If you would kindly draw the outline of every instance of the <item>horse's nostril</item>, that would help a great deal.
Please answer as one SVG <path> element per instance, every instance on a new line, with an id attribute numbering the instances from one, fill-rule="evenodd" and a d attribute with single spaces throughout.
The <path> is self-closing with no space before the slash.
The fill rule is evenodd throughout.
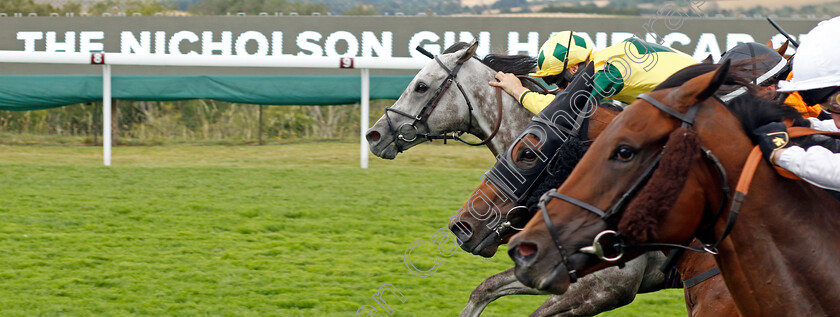
<path id="1" fill-rule="evenodd" d="M 526 242 L 520 244 L 517 248 L 519 255 L 520 255 L 524 258 L 530 257 L 532 255 L 536 253 L 537 253 L 538 249 L 537 245 L 532 243 Z"/>
<path id="2" fill-rule="evenodd" d="M 377 131 L 371 131 L 366 135 L 368 142 L 377 142 L 380 140 L 381 136 L 381 134 Z"/>
<path id="3" fill-rule="evenodd" d="M 471 227 L 468 223 L 464 222 L 456 222 L 450 229 L 456 237 L 462 242 L 466 241 L 471 237 L 472 231 Z"/>
<path id="4" fill-rule="evenodd" d="M 529 266 L 533 260 L 536 256 L 538 249 L 536 245 L 532 243 L 525 242 L 517 245 L 512 246 L 508 251 L 510 256 L 518 266 Z"/>

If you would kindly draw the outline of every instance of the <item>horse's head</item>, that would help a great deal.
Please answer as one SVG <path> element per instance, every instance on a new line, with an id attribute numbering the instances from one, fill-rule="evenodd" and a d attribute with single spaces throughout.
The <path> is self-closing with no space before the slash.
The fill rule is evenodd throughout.
<path id="1" fill-rule="evenodd" d="M 586 139 L 597 136 L 620 110 L 593 106 L 589 97 L 592 86 L 592 66 L 583 71 L 591 76 L 580 76 L 528 125 L 512 145 L 499 157 L 496 165 L 486 174 L 486 178 L 455 216 L 450 221 L 450 229 L 460 241 L 463 249 L 474 254 L 489 257 L 494 255 L 498 247 L 524 226 L 534 213 L 536 201 L 544 191 L 558 187 L 569 174 L 586 149 Z"/>
<path id="2" fill-rule="evenodd" d="M 536 210 L 535 204 L 541 194 L 560 185 L 586 150 L 585 143 L 575 138 L 562 143 L 557 151 L 550 157 L 545 157 L 542 150 L 548 146 L 536 135 L 531 134 L 522 136 L 511 148 L 511 166 L 528 179 L 518 184 L 504 183 L 498 186 L 488 177 L 481 183 L 455 216 L 450 219 L 450 229 L 460 241 L 463 249 L 476 255 L 492 258 L 500 245 L 505 243 L 532 218 Z M 503 191 L 499 186 L 516 186 Z M 500 173 L 495 166 L 489 173 Z M 519 192 L 518 198 L 512 197 L 514 192 Z M 495 182 L 500 182 L 500 178 L 495 178 Z"/>
<path id="3" fill-rule="evenodd" d="M 486 78 L 493 78 L 493 71 L 474 58 L 477 42 L 470 45 L 454 45 L 435 58 L 417 74 L 393 106 L 386 108 L 385 113 L 365 134 L 372 153 L 382 158 L 393 159 L 400 152 L 428 140 L 427 135 L 439 135 L 449 132 L 470 130 L 477 123 L 472 121 L 472 115 L 468 100 L 472 100 L 471 105 L 489 103 L 484 99 L 493 98 L 491 94 L 483 93 L 490 89 Z"/>
<path id="4" fill-rule="evenodd" d="M 609 233 L 608 229 L 617 230 L 631 243 L 663 242 L 684 243 L 694 235 L 704 218 L 719 214 L 719 208 L 725 199 L 721 189 L 721 177 L 714 159 L 702 157 L 699 134 L 709 139 L 726 140 L 726 149 L 717 149 L 723 154 L 733 147 L 749 148 L 751 141 L 742 133 L 732 133 L 731 125 L 739 127 L 738 122 L 718 99 L 709 97 L 727 80 L 729 64 L 721 66 L 706 64 L 691 66 L 676 73 L 646 96 L 641 96 L 615 119 L 591 146 L 567 180 L 558 190 L 547 192 L 540 202 L 540 213 L 534 216 L 520 233 L 512 238 L 509 253 L 516 264 L 516 277 L 526 285 L 558 294 L 563 293 L 576 278 L 616 263 L 600 261 L 593 253 L 597 253 L 601 258 L 620 257 L 622 250 L 616 235 Z M 625 255 L 625 259 L 641 253 Z M 730 130 L 721 129 L 728 123 Z"/>

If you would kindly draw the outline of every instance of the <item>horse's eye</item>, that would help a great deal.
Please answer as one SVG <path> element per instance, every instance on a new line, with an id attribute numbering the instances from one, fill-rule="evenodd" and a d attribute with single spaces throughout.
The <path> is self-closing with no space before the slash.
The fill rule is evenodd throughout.
<path id="1" fill-rule="evenodd" d="M 631 161 L 635 156 L 636 154 L 636 150 L 629 146 L 625 145 L 620 145 L 615 151 L 613 155 L 613 158 L 620 161 L 627 162 Z"/>
<path id="2" fill-rule="evenodd" d="M 415 88 L 415 92 L 420 93 L 424 93 L 430 88 L 424 83 L 421 82 L 417 84 Z"/>
<path id="3" fill-rule="evenodd" d="M 521 152 L 520 157 L 520 159 L 524 161 L 530 162 L 536 160 L 537 158 L 537 154 L 533 151 L 530 149 L 525 149 Z"/>

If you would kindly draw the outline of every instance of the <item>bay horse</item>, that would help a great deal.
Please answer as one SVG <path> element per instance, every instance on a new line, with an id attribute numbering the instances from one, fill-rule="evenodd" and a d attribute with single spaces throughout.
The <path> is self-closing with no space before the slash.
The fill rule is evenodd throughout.
<path id="1" fill-rule="evenodd" d="M 574 277 L 586 275 L 618 262 L 599 261 L 592 253 L 607 253 L 616 261 L 625 250 L 628 257 L 635 256 L 630 251 L 655 247 L 654 243 L 678 244 L 695 237 L 704 243 L 704 249 L 713 254 L 740 314 L 744 316 L 839 316 L 840 310 L 837 295 L 840 291 L 840 249 L 837 242 L 840 238 L 840 203 L 825 191 L 807 183 L 781 177 L 767 161 L 760 161 L 753 175 L 750 196 L 742 189 L 732 197 L 728 188 L 735 188 L 754 144 L 747 133 L 764 124 L 787 119 L 802 125 L 800 114 L 789 107 L 744 94 L 727 105 L 711 95 L 721 84 L 732 79 L 728 62 L 719 66 L 702 64 L 688 67 L 676 73 L 649 94 L 643 95 L 621 113 L 591 146 L 567 180 L 557 189 L 546 194 L 540 203 L 540 214 L 535 215 L 520 233 L 511 239 L 509 254 L 516 264 L 516 276 L 523 284 L 561 294 Z"/>
<path id="2" fill-rule="evenodd" d="M 450 221 L 450 229 L 460 241 L 463 250 L 489 258 L 494 255 L 499 245 L 503 244 L 535 214 L 537 200 L 544 192 L 558 187 L 566 178 L 586 151 L 587 137 L 577 133 L 583 121 L 574 120 L 583 110 L 572 103 L 586 100 L 574 98 L 576 86 L 584 91 L 591 91 L 591 83 L 579 81 L 569 86 L 566 94 L 557 95 L 557 102 L 552 104 L 537 116 L 546 117 L 541 120 L 535 118 L 499 160 L 470 198 Z M 622 269 L 615 268 L 597 273 L 597 277 L 587 277 L 572 286 L 573 293 L 580 293 L 579 289 L 587 289 L 602 300 L 586 305 L 578 305 L 566 310 L 563 316 L 588 316 L 629 304 L 637 293 L 653 292 L 662 289 L 666 281 L 659 268 L 665 261 L 664 254 L 653 251 L 631 261 Z M 735 308 L 711 256 L 695 254 L 684 254 L 675 258 L 677 263 L 671 263 L 685 279 L 684 289 L 687 309 L 690 316 L 737 316 Z M 588 129 L 591 138 L 597 137 L 621 110 L 604 105 L 593 108 Z M 518 282 L 497 278 L 488 280 L 484 283 L 494 282 L 499 289 Z M 593 278 L 610 282 L 607 288 L 593 287 L 589 280 Z M 558 125 L 557 133 L 545 133 Z M 565 119 L 553 114 L 572 114 Z M 582 80 L 592 76 L 579 76 Z M 594 286 L 607 285 L 596 282 Z M 557 305 L 569 305 L 558 301 Z"/>

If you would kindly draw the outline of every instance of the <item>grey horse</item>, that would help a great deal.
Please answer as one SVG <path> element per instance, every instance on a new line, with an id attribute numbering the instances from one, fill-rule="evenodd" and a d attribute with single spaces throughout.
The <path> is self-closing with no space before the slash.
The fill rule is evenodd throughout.
<path id="1" fill-rule="evenodd" d="M 442 136 L 447 133 L 465 132 L 483 139 L 495 157 L 510 145 L 534 115 L 519 105 L 516 100 L 505 93 L 501 93 L 501 102 L 497 102 L 497 92 L 487 82 L 494 80 L 497 71 L 515 72 L 517 71 L 489 61 L 493 56 L 484 57 L 484 61 L 474 58 L 475 44 L 458 43 L 447 49 L 436 61 L 432 61 L 418 73 L 393 106 L 366 133 L 371 152 L 381 158 L 393 159 L 401 152 L 429 140 L 429 136 Z M 634 299 L 636 294 L 660 290 L 664 284 L 665 277 L 657 268 L 665 262 L 665 256 L 658 252 L 650 252 L 627 263 L 623 269 L 613 267 L 583 277 L 564 294 L 551 296 L 530 316 L 590 316 L 628 304 Z M 548 294 L 518 283 L 512 268 L 488 277 L 471 293 L 470 298 L 460 316 L 478 316 L 492 302 L 502 296 L 524 294 Z M 460 62 L 461 64 L 452 86 L 438 96 L 434 94 Z M 438 100 L 429 113 L 428 105 L 433 98 Z M 499 106 L 504 117 L 498 118 Z"/>

